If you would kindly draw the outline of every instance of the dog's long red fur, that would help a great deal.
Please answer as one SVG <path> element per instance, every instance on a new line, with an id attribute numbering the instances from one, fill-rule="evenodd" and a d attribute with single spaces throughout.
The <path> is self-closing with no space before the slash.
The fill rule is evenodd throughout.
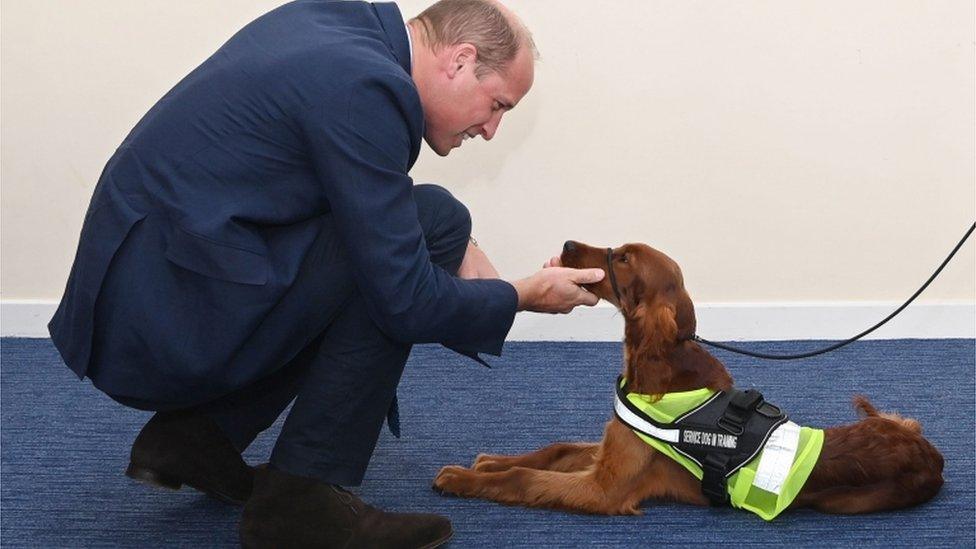
<path id="1" fill-rule="evenodd" d="M 639 514 L 640 503 L 654 498 L 707 506 L 699 481 L 683 467 L 639 439 L 627 426 L 614 417 L 606 426 L 601 443 L 558 443 L 522 456 L 478 455 L 471 468 L 445 466 L 434 479 L 434 488 L 444 493 L 484 498 L 507 504 L 554 508 L 596 514 Z M 631 392 L 655 395 L 706 387 L 717 390 L 731 389 L 733 380 L 721 362 L 689 338 L 695 332 L 695 313 L 678 265 L 664 254 L 644 244 L 629 244 L 613 250 L 613 268 L 621 295 L 618 302 L 607 277 L 587 289 L 618 307 L 625 318 L 624 371 Z M 942 486 L 943 457 L 924 436 L 917 421 L 879 412 L 861 395 L 853 401 L 864 417 L 854 424 L 825 429 L 825 441 L 819 460 L 791 508 L 808 507 L 830 513 L 864 513 L 895 509 L 919 504 L 932 498 Z M 562 255 L 563 266 L 607 269 L 606 250 L 571 242 Z"/>

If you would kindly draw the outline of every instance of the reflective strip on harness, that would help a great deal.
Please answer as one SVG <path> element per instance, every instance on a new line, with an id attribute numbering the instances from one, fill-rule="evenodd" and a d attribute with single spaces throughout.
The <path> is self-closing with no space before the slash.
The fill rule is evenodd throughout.
<path id="1" fill-rule="evenodd" d="M 800 427 L 795 423 L 788 421 L 775 429 L 763 449 L 762 455 L 752 485 L 777 495 L 781 493 L 782 487 L 791 470 L 798 447 L 800 432 Z"/>
<path id="2" fill-rule="evenodd" d="M 619 397 L 615 397 L 615 413 L 622 421 L 633 429 L 655 438 L 669 442 L 676 443 L 679 441 L 680 433 L 679 429 L 662 429 L 646 421 L 635 414 L 622 402 Z"/>

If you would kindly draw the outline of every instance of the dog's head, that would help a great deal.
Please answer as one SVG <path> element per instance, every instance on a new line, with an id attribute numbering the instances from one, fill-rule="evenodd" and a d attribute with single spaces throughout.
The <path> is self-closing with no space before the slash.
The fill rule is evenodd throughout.
<path id="1" fill-rule="evenodd" d="M 602 268 L 607 274 L 600 282 L 584 286 L 587 290 L 617 306 L 626 319 L 626 340 L 635 347 L 628 350 L 644 356 L 664 358 L 677 343 L 694 335 L 696 327 L 694 307 L 685 287 L 680 267 L 665 254 L 645 244 L 631 243 L 612 249 L 608 257 L 608 248 L 597 248 L 573 241 L 566 241 L 561 259 L 563 266 L 577 268 Z M 612 286 L 615 279 L 619 297 Z"/>

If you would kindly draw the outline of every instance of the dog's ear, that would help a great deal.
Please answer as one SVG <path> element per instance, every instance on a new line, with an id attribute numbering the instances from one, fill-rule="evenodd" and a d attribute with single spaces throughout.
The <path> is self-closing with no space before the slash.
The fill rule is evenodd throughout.
<path id="1" fill-rule="evenodd" d="M 651 304 L 641 303 L 632 311 L 634 322 L 627 324 L 628 331 L 636 330 L 640 333 L 628 333 L 628 340 L 639 342 L 638 347 L 633 350 L 644 358 L 662 358 L 666 356 L 676 343 L 678 334 L 675 307 L 669 304 L 656 301 Z"/>
<path id="2" fill-rule="evenodd" d="M 623 285 L 620 289 L 621 297 L 620 309 L 626 315 L 628 311 L 634 311 L 640 306 L 643 296 L 645 286 L 643 282 L 640 278 L 635 278 L 628 284 Z"/>
<path id="3" fill-rule="evenodd" d="M 626 324 L 626 341 L 637 342 L 635 347 L 626 351 L 634 355 L 628 363 L 637 367 L 627 373 L 641 386 L 653 385 L 666 388 L 670 383 L 672 372 L 665 358 L 676 343 L 677 334 L 676 311 L 672 305 L 658 301 L 651 304 L 641 303 L 634 309 L 632 321 Z"/>
<path id="4" fill-rule="evenodd" d="M 688 293 L 682 287 L 677 292 L 675 311 L 676 337 L 683 340 L 692 338 L 696 332 L 696 319 L 694 306 Z"/>
<path id="5" fill-rule="evenodd" d="M 645 355 L 664 358 L 676 344 L 678 332 L 675 308 L 670 304 L 656 304 L 651 306 L 651 310 L 646 315 L 644 321 L 646 333 L 645 346 Z"/>

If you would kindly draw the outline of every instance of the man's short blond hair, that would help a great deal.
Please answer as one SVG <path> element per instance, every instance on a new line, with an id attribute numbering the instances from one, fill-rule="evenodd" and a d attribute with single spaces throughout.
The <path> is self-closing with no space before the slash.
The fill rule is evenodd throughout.
<path id="1" fill-rule="evenodd" d="M 514 16 L 510 19 L 494 0 L 439 0 L 412 20 L 419 22 L 424 32 L 427 46 L 434 51 L 459 44 L 466 43 L 474 45 L 477 50 L 477 62 L 476 73 L 479 78 L 491 71 L 502 73 L 523 47 L 531 48 L 534 57 L 539 57 L 531 34 Z"/>

